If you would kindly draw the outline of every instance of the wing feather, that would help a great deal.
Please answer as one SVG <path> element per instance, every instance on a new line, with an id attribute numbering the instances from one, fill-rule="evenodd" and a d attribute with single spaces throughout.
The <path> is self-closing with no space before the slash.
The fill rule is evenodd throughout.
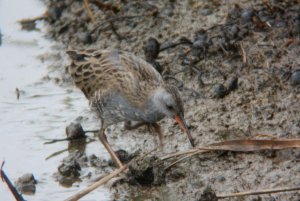
<path id="1" fill-rule="evenodd" d="M 115 50 L 114 51 L 104 50 L 69 50 L 67 51 L 72 61 L 68 68 L 68 70 L 78 88 L 82 90 L 82 91 L 89 100 L 93 99 L 97 94 L 101 93 L 102 96 L 111 92 L 119 92 L 131 102 L 138 105 L 143 104 L 148 98 L 154 90 L 164 84 L 161 75 L 147 62 L 129 53 Z"/>

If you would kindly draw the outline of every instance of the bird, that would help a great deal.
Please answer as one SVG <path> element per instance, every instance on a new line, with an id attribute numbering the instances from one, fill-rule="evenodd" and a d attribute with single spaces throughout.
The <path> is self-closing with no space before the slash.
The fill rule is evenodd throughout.
<path id="1" fill-rule="evenodd" d="M 195 146 L 194 142 L 185 120 L 183 103 L 178 89 L 176 86 L 165 83 L 160 73 L 144 60 L 128 52 L 119 50 L 91 49 L 82 50 L 78 49 L 67 49 L 70 60 L 67 70 L 71 76 L 75 84 L 83 93 L 88 100 L 91 108 L 97 115 L 101 121 L 101 127 L 98 135 L 99 139 L 107 150 L 115 164 L 119 167 L 123 167 L 123 165 L 109 144 L 106 137 L 105 129 L 110 126 L 121 122 L 125 122 L 124 126 L 128 129 L 133 129 L 145 124 L 152 126 L 158 134 L 161 146 L 162 145 L 163 135 L 161 127 L 157 122 L 166 117 L 173 118 L 187 136 L 192 146 Z M 131 122 L 139 122 L 132 126 Z"/>

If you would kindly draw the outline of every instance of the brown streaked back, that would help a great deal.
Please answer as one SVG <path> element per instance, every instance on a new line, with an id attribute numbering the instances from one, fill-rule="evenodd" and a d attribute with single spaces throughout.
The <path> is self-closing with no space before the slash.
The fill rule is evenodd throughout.
<path id="1" fill-rule="evenodd" d="M 94 50 L 68 50 L 67 52 L 72 60 L 68 70 L 72 77 L 77 87 L 80 88 L 85 95 L 87 99 L 92 100 L 98 92 L 104 95 L 112 91 L 121 93 L 125 97 L 133 104 L 140 105 L 144 103 L 156 88 L 164 85 L 161 75 L 147 62 L 129 53 L 116 50 L 111 51 L 107 50 Z"/>

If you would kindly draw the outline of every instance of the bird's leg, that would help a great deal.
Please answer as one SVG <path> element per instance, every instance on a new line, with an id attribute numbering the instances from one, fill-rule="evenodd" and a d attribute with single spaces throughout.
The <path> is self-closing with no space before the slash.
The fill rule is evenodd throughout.
<path id="1" fill-rule="evenodd" d="M 100 140 L 105 147 L 106 149 L 109 153 L 110 154 L 112 159 L 119 168 L 123 167 L 123 165 L 121 161 L 119 159 L 115 153 L 112 149 L 108 142 L 104 131 L 106 130 L 103 128 L 101 128 L 99 132 L 99 135 L 98 136 Z"/>
<path id="2" fill-rule="evenodd" d="M 161 127 L 158 123 L 153 123 L 151 124 L 155 131 L 155 133 L 156 131 L 159 137 L 160 145 L 161 148 L 163 148 L 163 133 Z"/>

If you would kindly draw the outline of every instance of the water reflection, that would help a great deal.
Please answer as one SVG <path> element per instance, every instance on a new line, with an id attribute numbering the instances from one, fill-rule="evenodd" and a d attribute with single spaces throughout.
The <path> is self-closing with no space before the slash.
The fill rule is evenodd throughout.
<path id="1" fill-rule="evenodd" d="M 73 142 L 63 141 L 51 144 L 43 144 L 49 139 L 54 139 L 63 138 L 65 135 L 64 131 L 67 124 L 84 112 L 87 104 L 84 98 L 80 93 L 74 93 L 70 94 L 69 90 L 60 87 L 49 79 L 43 79 L 46 77 L 53 77 L 56 72 L 54 71 L 49 72 L 48 66 L 55 61 L 44 59 L 51 57 L 53 42 L 47 40 L 43 37 L 43 33 L 39 31 L 22 31 L 17 21 L 23 18 L 35 17 L 44 13 L 45 8 L 41 1 L 35 0 L 28 0 L 24 1 L 16 0 L 0 0 L 0 23 L 1 33 L 0 42 L 2 42 L 0 49 L 0 60 L 1 64 L 0 83 L 0 125 L 1 129 L 0 140 L 0 160 L 6 159 L 5 171 L 13 181 L 26 173 L 33 173 L 38 182 L 35 196 L 24 196 L 26 200 L 36 201 L 51 200 L 62 200 L 78 192 L 80 188 L 87 187 L 87 182 L 79 183 L 67 189 L 61 186 L 53 179 L 53 173 L 57 172 L 57 168 L 64 157 L 68 156 L 71 151 L 78 150 L 81 152 L 87 151 L 92 149 L 91 153 L 96 153 L 99 148 L 99 143 L 91 143 L 91 146 L 86 146 L 92 141 L 88 138 L 81 141 Z M 91 193 L 85 198 L 91 200 L 98 200 L 99 196 L 105 200 L 109 200 L 109 193 L 103 189 L 99 189 L 98 192 Z M 4 183 L 0 182 L 0 200 L 14 200 L 7 187 Z M 39 23 L 36 28 L 43 30 L 43 24 Z M 64 62 L 56 65 L 64 66 Z M 67 101 L 66 102 L 66 97 L 70 97 Z M 55 60 L 55 56 L 51 59 Z M 52 155 L 59 152 L 59 154 Z"/>

